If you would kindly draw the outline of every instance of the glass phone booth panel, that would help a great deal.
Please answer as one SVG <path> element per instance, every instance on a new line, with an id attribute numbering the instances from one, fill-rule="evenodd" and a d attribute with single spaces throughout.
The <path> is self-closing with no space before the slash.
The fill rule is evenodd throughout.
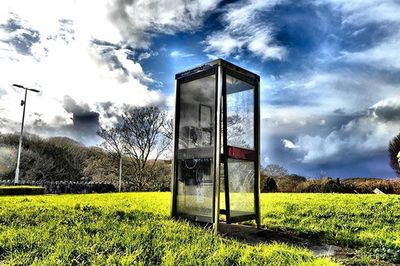
<path id="1" fill-rule="evenodd" d="M 226 167 L 226 171 L 228 178 L 225 184 L 225 198 L 229 205 L 227 208 L 227 221 L 230 222 L 245 220 L 256 216 L 255 197 L 257 192 L 255 187 L 257 168 L 256 170 L 257 154 L 255 147 L 255 86 L 241 79 L 241 75 L 229 72 L 225 75 L 226 83 L 225 93 L 226 113 L 226 121 L 227 139 L 225 143 L 227 152 Z"/>
<path id="2" fill-rule="evenodd" d="M 227 224 L 249 220 L 256 220 L 257 226 L 260 226 L 259 177 L 260 128 L 259 103 L 259 76 L 253 73 L 221 59 L 218 59 L 176 75 L 176 96 L 174 142 L 174 153 L 172 194 L 172 216 L 202 222 L 213 223 L 215 230 L 221 220 L 219 215 L 225 215 Z"/>
<path id="3" fill-rule="evenodd" d="M 190 218 L 198 221 L 211 222 L 212 215 L 214 171 L 213 165 L 214 157 L 214 146 L 215 124 L 214 120 L 215 112 L 216 74 L 205 73 L 203 77 L 197 77 L 197 79 L 184 81 L 179 84 L 178 95 L 180 104 L 178 132 L 177 169 L 177 187 L 176 212 L 181 216 Z"/>

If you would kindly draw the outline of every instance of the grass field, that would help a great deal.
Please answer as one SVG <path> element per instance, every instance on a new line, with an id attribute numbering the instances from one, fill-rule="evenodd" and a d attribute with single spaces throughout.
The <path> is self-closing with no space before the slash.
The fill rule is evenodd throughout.
<path id="1" fill-rule="evenodd" d="M 262 194 L 262 222 L 265 227 L 273 229 L 283 229 L 321 239 L 328 243 L 355 248 L 362 254 L 378 259 L 391 261 L 400 264 L 400 195 L 350 194 L 316 194 L 279 193 L 275 194 Z"/>
<path id="2" fill-rule="evenodd" d="M 28 188 L 42 188 L 38 186 L 19 185 L 19 186 L 12 185 L 14 186 L 0 186 L 0 189 L 16 189 L 21 188 L 19 189 Z"/>
<path id="3" fill-rule="evenodd" d="M 47 196 L 30 196 L 0 197 L 0 264 L 21 265 L 33 264 L 38 265 L 81 265 L 93 264 L 100 265 L 227 265 L 327 265 L 332 264 L 329 259 L 315 259 L 309 251 L 280 244 L 251 246 L 213 236 L 210 232 L 185 222 L 172 221 L 168 218 L 170 203 L 170 193 L 125 193 L 121 194 L 102 194 Z"/>
<path id="4" fill-rule="evenodd" d="M 159 265 L 326 265 L 335 264 L 328 258 L 313 258 L 309 251 L 280 244 L 275 244 L 252 246 L 219 237 L 213 237 L 209 231 L 184 222 L 169 220 L 170 193 L 123 193 L 121 194 L 93 194 L 81 195 L 0 197 L 0 264 L 21 265 L 31 264 L 42 265 L 66 264 L 77 265 L 82 264 L 113 265 Z M 264 226 L 273 229 L 277 228 L 322 239 L 330 243 L 350 246 L 375 257 L 399 263 L 400 231 L 400 196 L 373 195 L 299 194 L 262 194 L 262 213 Z"/>

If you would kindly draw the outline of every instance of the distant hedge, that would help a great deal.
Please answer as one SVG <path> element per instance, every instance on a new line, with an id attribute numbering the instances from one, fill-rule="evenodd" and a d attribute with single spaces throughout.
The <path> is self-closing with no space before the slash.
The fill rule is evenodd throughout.
<path id="1" fill-rule="evenodd" d="M 115 192 L 117 191 L 115 187 L 112 183 L 102 182 L 82 182 L 60 181 L 25 181 L 18 186 L 20 187 L 43 187 L 46 194 L 64 194 L 69 193 L 67 194 L 94 193 L 102 193 Z M 0 180 L 0 187 L 13 187 L 13 180 Z"/>
<path id="2" fill-rule="evenodd" d="M 34 186 L 0 186 L 0 195 L 38 195 L 43 194 L 45 193 L 45 189 L 44 187 Z"/>

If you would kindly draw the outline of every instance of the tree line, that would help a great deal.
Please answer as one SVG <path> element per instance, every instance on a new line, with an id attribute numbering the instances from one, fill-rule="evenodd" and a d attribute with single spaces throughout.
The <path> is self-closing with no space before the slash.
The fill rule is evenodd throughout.
<path id="1" fill-rule="evenodd" d="M 43 138 L 30 134 L 25 134 L 23 141 L 23 149 L 21 159 L 21 177 L 25 182 L 34 181 L 77 181 L 110 182 L 121 190 L 139 191 L 160 190 L 169 190 L 171 178 L 172 138 L 173 126 L 172 119 L 168 119 L 166 111 L 158 107 L 135 107 L 124 113 L 114 127 L 99 129 L 98 134 L 104 141 L 97 147 L 87 147 L 71 139 L 64 137 Z M 306 177 L 293 174 L 289 174 L 288 170 L 278 165 L 267 165 L 262 171 L 262 191 L 280 191 L 285 192 L 307 190 L 309 185 L 316 186 L 315 182 L 307 182 Z M 2 134 L 0 138 L 0 179 L 7 180 L 14 180 L 16 160 L 16 154 L 19 138 L 18 134 Z M 398 176 L 400 176 L 400 133 L 390 141 L 388 148 L 390 165 Z M 327 184 L 334 186 L 336 181 L 327 179 Z"/>
<path id="2" fill-rule="evenodd" d="M 92 181 L 96 182 L 103 181 L 110 182 L 124 190 L 137 191 L 160 190 L 168 190 L 170 182 L 170 167 L 171 161 L 167 159 L 166 151 L 170 149 L 172 123 L 167 117 L 167 112 L 158 107 L 137 107 L 125 112 L 116 126 L 112 128 L 101 128 L 97 133 L 105 141 L 98 147 L 87 147 L 71 139 L 64 137 L 43 138 L 30 134 L 25 134 L 23 141 L 23 149 L 21 159 L 20 171 L 21 179 L 26 182 L 33 181 Z M 19 140 L 17 134 L 2 134 L 0 138 L 0 179 L 14 179 L 16 159 L 15 155 Z"/>

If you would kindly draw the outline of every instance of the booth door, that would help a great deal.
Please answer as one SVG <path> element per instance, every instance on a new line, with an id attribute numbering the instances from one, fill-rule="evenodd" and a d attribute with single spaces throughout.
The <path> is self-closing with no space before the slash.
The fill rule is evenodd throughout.
<path id="1" fill-rule="evenodd" d="M 196 221 L 212 222 L 214 198 L 214 164 L 215 130 L 216 80 L 216 71 L 213 69 L 190 77 L 185 80 L 180 80 L 178 84 L 177 95 L 178 98 L 177 105 L 178 122 L 176 136 L 178 142 L 175 160 L 176 186 L 176 216 L 185 218 Z"/>
<path id="2" fill-rule="evenodd" d="M 256 187 L 256 176 L 258 170 L 256 166 L 257 158 L 257 151 L 255 145 L 255 86 L 237 77 L 233 74 L 226 73 L 226 94 L 224 115 L 226 131 L 224 138 L 226 138 L 224 152 L 226 155 L 225 163 L 226 167 L 224 174 L 228 178 L 225 178 L 225 194 L 227 222 L 236 222 L 251 219 L 255 219 L 256 213 L 255 199 Z"/>

